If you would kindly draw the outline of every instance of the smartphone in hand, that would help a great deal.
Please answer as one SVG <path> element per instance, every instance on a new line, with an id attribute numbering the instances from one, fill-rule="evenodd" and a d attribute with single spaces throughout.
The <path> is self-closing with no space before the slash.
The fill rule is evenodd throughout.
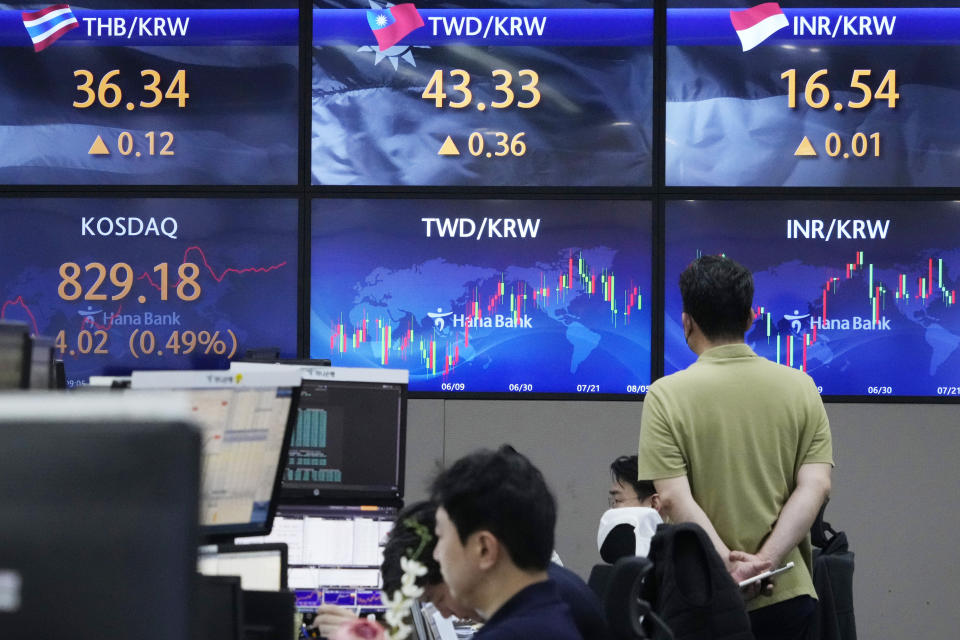
<path id="1" fill-rule="evenodd" d="M 785 565 L 776 569 L 769 570 L 747 579 L 739 582 L 739 587 L 742 588 L 784 572 L 794 567 L 794 562 L 790 561 Z"/>

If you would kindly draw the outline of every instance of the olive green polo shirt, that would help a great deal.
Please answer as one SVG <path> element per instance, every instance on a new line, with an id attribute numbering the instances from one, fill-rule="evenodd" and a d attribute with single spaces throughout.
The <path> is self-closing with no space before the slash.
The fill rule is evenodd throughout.
<path id="1" fill-rule="evenodd" d="M 722 540 L 730 549 L 756 553 L 775 525 L 780 511 L 795 488 L 799 467 L 806 463 L 833 463 L 831 435 L 827 416 L 813 380 L 806 373 L 774 363 L 755 354 L 747 344 L 731 344 L 708 349 L 688 368 L 652 383 L 642 409 L 638 462 L 639 480 L 656 480 L 687 475 L 695 501 L 704 510 Z M 809 536 L 784 559 L 796 563 L 794 568 L 776 577 L 774 595 L 749 601 L 748 609 L 756 609 L 805 594 L 816 597 L 811 576 L 811 546 Z"/>

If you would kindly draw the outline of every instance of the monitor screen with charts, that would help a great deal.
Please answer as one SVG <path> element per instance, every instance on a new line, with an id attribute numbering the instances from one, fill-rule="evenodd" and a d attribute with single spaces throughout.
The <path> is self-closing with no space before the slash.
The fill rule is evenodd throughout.
<path id="1" fill-rule="evenodd" d="M 285 457 L 298 399 L 299 375 L 283 371 L 242 374 L 235 374 L 225 371 L 134 371 L 130 388 L 134 390 L 182 390 L 188 397 L 192 414 L 201 427 L 203 438 L 203 469 L 201 485 L 201 534 L 208 540 L 225 540 L 236 536 L 263 535 L 270 531 L 274 514 L 282 461 Z"/>
<path id="2" fill-rule="evenodd" d="M 198 560 L 198 573 L 209 576 L 239 576 L 243 590 L 272 591 L 286 590 L 287 586 L 288 552 L 286 544 L 246 544 L 242 545 L 223 544 L 219 545 L 207 545 L 200 548 Z"/>
<path id="3" fill-rule="evenodd" d="M 292 434 L 289 453 L 281 487 L 281 496 L 285 502 L 297 501 L 348 504 L 374 504 L 397 505 L 403 496 L 407 391 L 408 374 L 407 370 L 361 368 L 270 365 L 251 363 L 233 363 L 231 371 L 247 371 L 268 370 L 272 367 L 287 367 L 301 372 L 302 381 L 297 424 Z"/>
<path id="4" fill-rule="evenodd" d="M 288 549 L 288 587 L 296 591 L 298 609 L 313 612 L 321 603 L 368 609 L 383 607 L 378 590 L 381 585 L 380 567 L 383 559 L 383 545 L 396 517 L 396 508 L 352 505 L 295 505 L 281 504 L 278 508 L 272 532 L 267 537 L 243 539 L 238 546 L 284 543 Z"/>

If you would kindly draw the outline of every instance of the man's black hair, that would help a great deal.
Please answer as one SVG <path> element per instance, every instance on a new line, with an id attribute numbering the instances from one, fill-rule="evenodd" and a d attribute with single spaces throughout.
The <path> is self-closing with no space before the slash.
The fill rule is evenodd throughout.
<path id="1" fill-rule="evenodd" d="M 498 451 L 481 450 L 463 457 L 438 475 L 432 486 L 432 499 L 438 506 L 442 506 L 457 530 L 461 543 L 465 543 L 474 532 L 485 530 L 491 532 L 506 549 L 512 561 L 518 568 L 526 570 L 544 570 L 548 567 L 554 546 L 554 530 L 556 522 L 556 503 L 540 471 L 524 456 L 508 445 L 503 445 Z"/>
<path id="2" fill-rule="evenodd" d="M 620 456 L 611 463 L 610 468 L 614 479 L 621 484 L 633 487 L 639 500 L 643 501 L 656 493 L 656 491 L 653 481 L 649 480 L 638 481 L 638 456 L 633 455 L 631 456 Z"/>
<path id="3" fill-rule="evenodd" d="M 433 552 L 436 544 L 435 527 L 435 517 L 436 505 L 428 501 L 414 502 L 405 507 L 398 513 L 395 524 L 388 535 L 384 548 L 381 570 L 383 591 L 391 595 L 401 588 L 401 580 L 403 573 L 400 560 L 403 556 L 417 561 L 427 567 L 427 574 L 417 577 L 415 582 L 419 586 L 434 585 L 443 582 L 439 565 L 433 557 Z"/>
<path id="4" fill-rule="evenodd" d="M 704 255 L 695 260 L 681 273 L 679 282 L 684 312 L 691 316 L 705 336 L 710 340 L 734 338 L 742 339 L 747 327 L 747 323 L 753 316 L 752 306 L 754 291 L 753 277 L 748 270 L 733 260 L 724 256 Z"/>

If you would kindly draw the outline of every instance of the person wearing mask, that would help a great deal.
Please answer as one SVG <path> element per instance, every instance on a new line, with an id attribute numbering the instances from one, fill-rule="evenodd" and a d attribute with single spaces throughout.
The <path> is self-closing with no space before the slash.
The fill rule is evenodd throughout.
<path id="1" fill-rule="evenodd" d="M 815 384 L 806 373 L 758 357 L 743 339 L 753 322 L 753 280 L 749 271 L 728 257 L 704 255 L 691 263 L 679 277 L 683 305 L 682 322 L 687 343 L 699 359 L 686 369 L 660 379 L 650 386 L 642 409 L 637 478 L 654 481 L 664 514 L 674 523 L 694 522 L 704 529 L 735 581 L 741 581 L 793 560 L 794 568 L 777 576 L 774 586 L 746 603 L 756 640 L 804 638 L 815 613 L 815 592 L 811 578 L 810 528 L 831 487 L 832 443 L 828 419 Z"/>
<path id="2" fill-rule="evenodd" d="M 609 509 L 602 515 L 598 529 L 597 546 L 603 561 L 611 565 L 619 558 L 631 555 L 646 556 L 649 550 L 650 542 L 658 527 L 663 521 L 660 515 L 660 497 L 651 480 L 637 480 L 637 455 L 617 457 L 610 465 L 611 483 L 608 493 Z"/>

